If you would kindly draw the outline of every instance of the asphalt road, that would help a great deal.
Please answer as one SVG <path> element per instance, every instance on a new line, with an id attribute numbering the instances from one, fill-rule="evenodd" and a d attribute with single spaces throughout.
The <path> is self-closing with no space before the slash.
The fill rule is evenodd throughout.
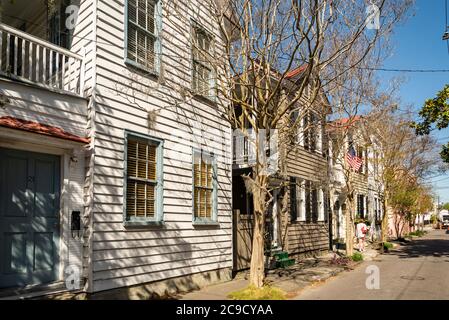
<path id="1" fill-rule="evenodd" d="M 431 231 L 428 235 L 389 253 L 378 257 L 371 262 L 365 262 L 354 270 L 343 274 L 316 287 L 307 289 L 298 296 L 297 300 L 436 300 L 449 300 L 449 232 L 441 230 Z M 377 270 L 380 276 L 376 279 Z M 376 280 L 380 278 L 380 283 Z"/>

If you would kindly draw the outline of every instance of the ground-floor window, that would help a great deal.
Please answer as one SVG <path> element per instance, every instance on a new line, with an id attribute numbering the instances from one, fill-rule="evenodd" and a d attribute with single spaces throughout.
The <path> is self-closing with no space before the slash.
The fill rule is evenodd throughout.
<path id="1" fill-rule="evenodd" d="M 125 205 L 126 221 L 131 222 L 140 222 L 161 220 L 162 216 L 162 182 L 163 178 L 162 167 L 162 141 L 157 139 L 136 134 L 126 133 L 126 201 Z"/>
<path id="2" fill-rule="evenodd" d="M 362 194 L 358 194 L 360 195 L 357 195 L 357 218 L 363 219 L 366 217 L 365 213 L 366 207 L 366 196 Z"/>
<path id="3" fill-rule="evenodd" d="M 194 222 L 215 222 L 217 219 L 217 165 L 214 155 L 201 151 L 194 150 L 193 155 L 193 196 L 194 218 Z"/>

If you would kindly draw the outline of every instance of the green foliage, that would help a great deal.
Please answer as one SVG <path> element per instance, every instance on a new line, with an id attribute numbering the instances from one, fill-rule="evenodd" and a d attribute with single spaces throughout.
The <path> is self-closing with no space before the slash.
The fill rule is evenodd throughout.
<path id="1" fill-rule="evenodd" d="M 358 252 L 357 252 L 353 254 L 351 258 L 352 258 L 353 261 L 358 262 L 363 261 L 364 259 L 362 254 Z"/>
<path id="2" fill-rule="evenodd" d="M 383 245 L 385 249 L 389 250 L 393 248 L 394 246 L 393 244 L 388 242 L 384 242 Z"/>
<path id="3" fill-rule="evenodd" d="M 420 230 L 416 230 L 418 231 L 412 232 L 408 235 L 410 236 L 421 237 L 425 235 L 427 232 Z"/>
<path id="4" fill-rule="evenodd" d="M 413 122 L 411 125 L 416 131 L 416 135 L 429 135 L 433 128 L 434 127 L 439 130 L 446 129 L 449 125 L 449 84 L 447 84 L 437 95 L 434 99 L 430 99 L 426 101 L 422 109 L 419 114 L 422 119 L 422 122 L 418 123 Z M 443 147 L 443 149 L 440 155 L 445 162 L 449 164 L 449 143 Z"/>
<path id="5" fill-rule="evenodd" d="M 249 286 L 249 287 L 239 291 L 235 292 L 229 294 L 228 297 L 233 300 L 286 300 L 286 293 L 280 289 L 268 286 L 265 286 L 259 289 L 253 286 Z"/>
<path id="6" fill-rule="evenodd" d="M 445 203 L 442 207 L 442 209 L 447 210 L 449 211 L 449 203 Z"/>

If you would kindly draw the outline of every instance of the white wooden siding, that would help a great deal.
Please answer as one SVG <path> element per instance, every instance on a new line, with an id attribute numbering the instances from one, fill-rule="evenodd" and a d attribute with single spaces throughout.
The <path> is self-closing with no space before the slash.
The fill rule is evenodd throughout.
<path id="1" fill-rule="evenodd" d="M 73 95 L 69 95 L 52 92 L 42 88 L 31 85 L 27 85 L 4 79 L 0 79 L 0 92 L 11 101 L 4 108 L 0 108 L 0 117 L 8 116 L 53 126 L 82 137 L 86 137 L 87 113 L 87 100 Z M 82 267 L 82 250 L 83 242 L 82 238 L 73 238 L 70 229 L 70 215 L 72 211 L 84 212 L 83 189 L 85 177 L 84 154 L 83 146 L 80 146 L 75 152 L 78 162 L 69 167 L 68 171 L 63 171 L 63 178 L 67 183 L 68 188 L 63 198 L 67 200 L 63 203 L 61 219 L 63 248 L 60 253 L 60 257 L 63 267 L 72 266 Z M 32 151 L 45 153 L 46 137 L 42 135 L 41 147 L 35 147 Z M 0 143 L 8 143 L 8 140 L 0 136 Z M 11 147 L 16 147 L 15 143 L 11 143 Z M 68 151 L 74 147 L 67 146 Z"/>
<path id="2" fill-rule="evenodd" d="M 140 75 L 124 64 L 125 0 L 115 1 L 98 0 L 97 5 L 96 71 L 95 136 L 95 164 L 93 170 L 93 220 L 92 251 L 93 291 L 98 291 L 133 285 L 196 273 L 232 267 L 231 140 L 231 129 L 221 118 L 213 105 L 196 100 L 188 101 L 173 108 L 173 103 L 177 98 L 178 93 L 162 85 L 157 85 L 156 77 Z M 164 183 L 163 212 L 165 225 L 160 228 L 126 229 L 123 224 L 124 148 L 124 129 L 159 138 L 164 140 Z M 188 41 L 190 17 L 195 17 L 218 37 L 218 28 L 211 25 L 210 13 L 200 1 L 178 2 L 179 11 L 186 13 L 183 17 L 163 11 L 162 69 L 165 80 L 190 88 L 190 49 Z M 217 155 L 218 175 L 218 220 L 220 227 L 195 228 L 192 223 L 192 147 L 203 148 Z M 147 110 L 159 110 L 154 125 L 148 126 Z M 197 13 L 187 8 L 186 3 L 198 9 Z M 217 137 L 223 137 L 225 142 L 217 141 Z"/>

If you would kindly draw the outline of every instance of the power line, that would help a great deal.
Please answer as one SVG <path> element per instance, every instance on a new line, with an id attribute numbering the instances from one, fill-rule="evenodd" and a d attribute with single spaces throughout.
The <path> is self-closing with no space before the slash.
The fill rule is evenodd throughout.
<path id="1" fill-rule="evenodd" d="M 357 68 L 362 69 L 374 71 L 394 72 L 414 73 L 448 73 L 449 69 L 397 69 L 379 68 L 363 67 L 359 67 Z"/>

